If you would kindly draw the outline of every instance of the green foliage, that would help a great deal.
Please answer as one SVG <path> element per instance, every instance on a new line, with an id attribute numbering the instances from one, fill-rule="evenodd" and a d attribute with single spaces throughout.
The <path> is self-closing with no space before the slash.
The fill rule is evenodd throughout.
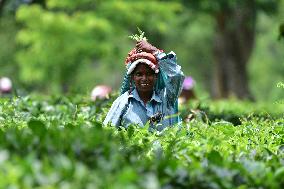
<path id="1" fill-rule="evenodd" d="M 284 122 L 283 118 L 266 117 L 243 117 L 239 126 L 235 127 L 227 122 L 213 121 L 209 124 L 198 121 L 183 123 L 181 127 L 170 127 L 161 132 L 148 132 L 147 128 L 138 128 L 132 125 L 126 130 L 101 125 L 101 122 L 112 101 L 99 101 L 94 103 L 82 96 L 70 97 L 52 97 L 33 96 L 28 97 L 9 99 L 0 99 L 0 162 L 1 166 L 0 175 L 6 179 L 1 179 L 0 188 L 124 188 L 277 188 L 283 188 L 284 183 L 283 176 L 283 152 Z M 232 102 L 222 102 L 224 112 L 231 108 Z M 238 106 L 244 110 L 247 104 L 235 103 L 234 107 Z M 207 102 L 216 112 L 218 105 Z M 252 111 L 256 110 L 251 106 Z"/>
<path id="2" fill-rule="evenodd" d="M 279 39 L 284 38 L 284 24 L 283 24 L 279 26 L 279 38 L 278 36 Z"/>
<path id="3" fill-rule="evenodd" d="M 277 82 L 277 87 L 280 88 L 284 89 L 284 83 L 283 82 L 279 82 L 278 84 Z M 278 103 L 284 104 L 284 99 L 280 99 L 282 100 L 278 100 Z M 282 92 L 283 92 L 283 91 L 282 90 Z"/>
<path id="4" fill-rule="evenodd" d="M 148 4 L 124 1 L 109 1 L 105 2 L 88 0 L 77 2 L 69 0 L 61 1 L 55 1 L 49 0 L 45 9 L 38 6 L 21 6 L 17 12 L 17 20 L 24 24 L 24 28 L 18 33 L 17 40 L 23 47 L 17 54 L 17 58 L 20 68 L 20 78 L 25 82 L 31 85 L 41 87 L 47 91 L 57 92 L 61 89 L 64 91 L 78 81 L 80 72 L 84 67 L 84 70 L 96 68 L 94 75 L 102 77 L 105 75 L 104 70 L 106 67 L 123 69 L 123 63 L 120 67 L 112 63 L 117 59 L 122 60 L 128 50 L 130 45 L 126 37 L 129 29 L 138 26 L 142 28 L 149 28 L 166 32 L 166 19 L 171 18 L 179 7 L 177 3 L 161 3 L 157 1 L 151 1 Z M 113 81 L 107 81 L 110 83 L 118 80 L 114 79 Z M 146 19 L 148 23 L 145 25 Z M 93 83 L 95 78 L 93 77 Z"/>
<path id="5" fill-rule="evenodd" d="M 10 78 L 14 81 L 18 79 L 15 70 L 17 70 L 17 66 L 15 62 L 14 56 L 16 53 L 17 48 L 15 39 L 16 33 L 18 27 L 13 17 L 11 15 L 0 18 L 0 69 L 0 77 L 5 76 L 9 76 L 9 77 L 13 75 L 13 79 L 12 77 Z"/>
<path id="6" fill-rule="evenodd" d="M 0 76 L 9 76 L 17 88 L 26 87 L 29 91 L 34 90 L 51 93 L 66 90 L 82 93 L 90 92 L 94 85 L 103 83 L 108 84 L 117 89 L 121 83 L 124 72 L 124 59 L 128 51 L 133 48 L 133 42 L 126 37 L 135 33 L 137 26 L 146 33 L 149 41 L 159 48 L 167 51 L 174 50 L 178 56 L 178 60 L 185 74 L 193 76 L 197 82 L 196 89 L 198 97 L 210 90 L 211 80 L 211 72 L 214 68 L 212 62 L 214 55 L 212 51 L 215 33 L 214 28 L 215 24 L 213 15 L 222 8 L 233 7 L 239 4 L 248 3 L 248 1 L 226 1 L 222 0 L 214 1 L 203 0 L 199 1 L 161 1 L 157 0 L 141 1 L 123 1 L 82 0 L 78 1 L 68 0 L 47 0 L 43 8 L 29 4 L 21 3 L 17 0 L 9 0 L 3 11 L 3 13 L 17 10 L 17 20 L 12 15 L 3 14 L 0 19 L 0 67 Z M 258 17 L 256 43 L 249 66 L 250 86 L 257 100 L 273 101 L 283 98 L 283 92 L 275 87 L 275 81 L 283 81 L 283 65 L 278 63 L 283 59 L 283 43 L 275 40 L 279 34 L 279 24 L 283 22 L 283 1 L 276 1 L 256 0 L 256 7 L 259 12 Z M 261 12 L 275 13 L 269 16 Z"/>
<path id="7" fill-rule="evenodd" d="M 18 32 L 18 41 L 27 47 L 20 52 L 19 52 L 17 57 L 21 70 L 21 79 L 26 82 L 38 82 L 42 84 L 46 81 L 48 85 L 60 84 L 63 86 L 73 82 L 77 74 L 78 67 L 87 62 L 91 62 L 94 57 L 100 57 L 108 55 L 110 47 L 110 41 L 106 41 L 111 37 L 111 27 L 106 19 L 97 18 L 91 13 L 82 14 L 78 13 L 71 16 L 61 13 L 53 13 L 46 11 L 38 6 L 22 6 L 17 13 L 17 17 L 19 21 L 26 22 L 28 28 Z"/>
<path id="8" fill-rule="evenodd" d="M 227 100 L 221 100 L 215 101 L 203 100 L 201 101 L 197 100 L 193 100 L 187 104 L 179 106 L 180 112 L 184 121 L 188 115 L 197 110 L 202 112 L 197 112 L 197 115 L 191 115 L 197 118 L 200 113 L 205 114 L 208 120 L 204 120 L 204 115 L 198 120 L 203 120 L 209 122 L 209 124 L 215 122 L 222 122 L 224 121 L 236 126 L 242 124 L 242 119 L 245 118 L 259 117 L 266 118 L 281 118 L 283 115 L 283 104 L 258 102 L 259 103 L 255 103 L 248 101 L 241 101 L 234 99 Z"/>
<path id="9" fill-rule="evenodd" d="M 77 7 L 83 6 L 87 4 L 87 5 L 92 3 L 95 4 L 99 3 L 101 1 L 97 0 L 83 0 L 77 1 L 63 0 L 59 1 L 55 0 L 48 0 L 47 2 L 47 6 L 51 8 L 60 8 L 73 10 L 79 8 Z"/>
<path id="10" fill-rule="evenodd" d="M 228 10 L 228 11 L 232 10 L 237 7 L 246 6 L 252 3 L 251 1 L 247 1 L 243 0 L 239 1 L 240 0 L 233 0 L 229 1 L 225 0 L 212 1 L 208 0 L 201 0 L 197 1 L 191 0 L 183 0 L 184 3 L 188 5 L 192 5 L 189 7 L 194 10 L 203 11 L 211 14 L 215 14 L 223 10 Z M 257 0 L 253 2 L 258 10 L 263 11 L 269 13 L 275 13 L 275 10 L 277 10 L 280 0 L 273 0 L 269 1 L 265 0 Z"/>
<path id="11" fill-rule="evenodd" d="M 284 1 L 282 1 L 282 6 L 279 7 L 281 14 L 273 19 L 271 17 L 264 14 L 259 14 L 258 23 L 258 31 L 256 37 L 256 42 L 253 55 L 252 55 L 249 66 L 250 84 L 252 90 L 257 99 L 267 101 L 275 102 L 276 100 L 283 99 L 284 95 L 283 91 L 276 87 L 278 81 L 283 81 L 284 64 L 279 63 L 282 58 L 283 60 L 283 54 L 284 48 L 283 43 L 279 42 L 277 38 L 279 34 L 278 32 L 279 24 L 283 18 L 283 10 Z"/>
<path id="12" fill-rule="evenodd" d="M 280 88 L 284 88 L 284 83 L 283 82 L 279 82 L 278 84 L 277 82 L 277 87 Z"/>
<path id="13" fill-rule="evenodd" d="M 142 29 L 137 28 L 139 33 L 140 34 L 134 34 L 128 37 L 136 41 L 140 41 L 145 40 L 147 41 L 147 38 L 143 35 L 146 33 L 141 30 Z"/>

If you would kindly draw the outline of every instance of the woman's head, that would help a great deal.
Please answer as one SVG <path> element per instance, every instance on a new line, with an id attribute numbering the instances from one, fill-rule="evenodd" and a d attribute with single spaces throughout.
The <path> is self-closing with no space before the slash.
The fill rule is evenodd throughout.
<path id="1" fill-rule="evenodd" d="M 128 54 L 125 61 L 126 69 L 126 74 L 125 74 L 121 89 L 121 94 L 122 94 L 127 91 L 131 92 L 132 84 L 134 84 L 139 91 L 138 84 L 138 78 L 140 83 L 141 80 L 137 77 L 134 78 L 134 71 L 137 71 L 137 67 L 142 67 L 139 65 L 143 65 L 147 67 L 147 72 L 145 69 L 145 74 L 149 75 L 150 70 L 155 76 L 152 84 L 152 81 L 151 84 L 151 89 L 153 92 L 153 89 L 157 90 L 164 87 L 164 78 L 163 74 L 159 68 L 159 66 L 158 62 L 156 58 L 153 54 L 145 52 L 138 51 L 135 47 Z M 139 86 L 141 90 L 145 90 L 147 88 L 146 85 L 139 85 Z"/>
<path id="2" fill-rule="evenodd" d="M 131 80 L 133 81 L 138 92 L 145 92 L 150 93 L 148 92 L 153 92 L 154 87 L 157 79 L 157 75 L 153 69 L 148 65 L 144 63 L 139 63 L 135 68 L 132 73 L 131 76 Z"/>

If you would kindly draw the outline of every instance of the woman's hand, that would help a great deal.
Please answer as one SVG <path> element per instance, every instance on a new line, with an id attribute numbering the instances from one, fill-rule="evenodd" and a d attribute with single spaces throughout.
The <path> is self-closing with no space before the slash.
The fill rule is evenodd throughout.
<path id="1" fill-rule="evenodd" d="M 150 53 L 153 53 L 159 50 L 148 42 L 144 40 L 140 40 L 142 41 L 138 41 L 136 44 L 136 48 L 138 51 L 142 51 Z"/>

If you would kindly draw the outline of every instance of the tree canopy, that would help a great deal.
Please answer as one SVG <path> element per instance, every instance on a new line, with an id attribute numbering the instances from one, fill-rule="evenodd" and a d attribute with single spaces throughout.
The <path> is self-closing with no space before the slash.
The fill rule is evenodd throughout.
<path id="1" fill-rule="evenodd" d="M 90 91 L 93 86 L 102 83 L 110 85 L 116 89 L 120 86 L 124 72 L 124 59 L 129 51 L 133 48 L 134 42 L 127 37 L 137 32 L 137 27 L 142 29 L 151 43 L 167 52 L 173 50 L 177 53 L 179 63 L 182 67 L 185 74 L 193 76 L 197 82 L 196 89 L 206 96 L 209 91 L 213 97 L 226 98 L 233 96 L 240 98 L 248 98 L 253 97 L 266 99 L 270 96 L 273 100 L 281 94 L 277 90 L 275 85 L 281 78 L 283 67 L 279 62 L 283 50 L 282 43 L 278 41 L 277 37 L 282 36 L 283 0 L 226 1 L 222 0 L 215 1 L 205 0 L 196 1 L 188 0 L 145 0 L 133 1 L 121 0 L 117 1 L 85 0 L 78 1 L 66 0 L 11 0 L 9 1 L 1 1 L 0 6 L 0 40 L 1 44 L 6 44 L 0 47 L 0 75 L 11 76 L 16 85 L 25 89 L 51 93 L 71 91 L 81 92 Z"/>
<path id="2" fill-rule="evenodd" d="M 61 86 L 63 90 L 67 90 L 68 84 L 75 82 L 76 76 L 81 67 L 85 64 L 90 64 L 95 62 L 104 60 L 110 65 L 116 67 L 113 61 L 117 59 L 121 59 L 126 53 L 130 43 L 126 36 L 138 26 L 143 27 L 146 31 L 153 30 L 160 33 L 165 32 L 168 28 L 166 21 L 171 19 L 176 12 L 180 10 L 179 4 L 173 3 L 163 3 L 156 1 L 152 1 L 146 4 L 142 3 L 123 1 L 109 1 L 105 2 L 99 1 L 67 1 L 55 1 L 51 0 L 47 1 L 46 8 L 37 5 L 20 7 L 17 13 L 17 20 L 24 24 L 24 28 L 17 34 L 17 41 L 25 47 L 17 54 L 18 63 L 21 68 L 20 76 L 23 81 L 31 83 L 48 88 L 51 86 Z"/>

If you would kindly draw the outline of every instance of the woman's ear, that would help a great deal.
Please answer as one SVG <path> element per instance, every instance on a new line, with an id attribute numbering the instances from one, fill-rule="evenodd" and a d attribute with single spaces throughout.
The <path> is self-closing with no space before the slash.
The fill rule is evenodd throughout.
<path id="1" fill-rule="evenodd" d="M 155 75 L 154 79 L 155 85 L 158 79 L 158 74 L 155 74 Z"/>
<path id="2" fill-rule="evenodd" d="M 155 74 L 155 78 L 157 79 L 158 78 L 158 74 Z"/>

